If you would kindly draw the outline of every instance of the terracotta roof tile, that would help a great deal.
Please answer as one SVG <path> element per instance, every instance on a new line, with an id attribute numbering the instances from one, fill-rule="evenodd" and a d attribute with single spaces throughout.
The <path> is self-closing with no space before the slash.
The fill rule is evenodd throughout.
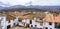
<path id="1" fill-rule="evenodd" d="M 54 22 L 52 21 L 56 22 L 60 22 L 60 15 L 56 16 L 55 15 L 57 14 L 46 14 L 45 21 L 50 22 Z"/>

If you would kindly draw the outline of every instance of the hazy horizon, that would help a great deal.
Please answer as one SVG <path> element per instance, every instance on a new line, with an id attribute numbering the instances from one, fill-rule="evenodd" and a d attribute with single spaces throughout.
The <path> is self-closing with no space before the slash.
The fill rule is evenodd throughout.
<path id="1" fill-rule="evenodd" d="M 21 5 L 25 6 L 34 5 L 45 6 L 60 6 L 60 0 L 0 0 L 0 6 L 5 7 L 7 7 L 17 5 Z"/>

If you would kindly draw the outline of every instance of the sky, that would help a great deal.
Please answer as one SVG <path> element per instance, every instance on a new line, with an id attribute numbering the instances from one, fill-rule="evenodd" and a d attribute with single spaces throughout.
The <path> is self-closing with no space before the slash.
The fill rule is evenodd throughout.
<path id="1" fill-rule="evenodd" d="M 35 5 L 46 6 L 60 6 L 60 0 L 0 0 L 0 6 L 6 7 L 7 6 L 19 5 L 29 6 L 30 5 Z"/>

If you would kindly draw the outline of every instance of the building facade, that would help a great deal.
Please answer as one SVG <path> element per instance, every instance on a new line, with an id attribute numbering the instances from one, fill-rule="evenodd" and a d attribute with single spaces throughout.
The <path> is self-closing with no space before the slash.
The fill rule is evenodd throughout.
<path id="1" fill-rule="evenodd" d="M 16 25 L 17 25 L 18 21 L 18 17 L 15 17 L 17 18 L 13 20 L 13 19 L 8 21 L 6 20 L 6 16 L 0 16 L 1 24 L 1 29 L 9 29 L 11 27 L 15 26 Z M 14 24 L 15 24 L 15 25 L 14 25 Z"/>
<path id="2" fill-rule="evenodd" d="M 8 29 L 16 25 L 23 27 L 28 27 L 32 28 L 36 27 L 34 28 L 46 29 L 55 29 L 55 25 L 57 24 L 54 23 L 58 22 L 56 23 L 60 23 L 60 19 L 59 21 L 60 17 L 60 16 L 56 16 L 53 14 L 46 12 L 44 13 L 46 14 L 45 18 L 43 18 L 35 17 L 37 15 L 34 15 L 35 13 L 34 14 L 28 13 L 30 14 L 26 13 L 24 16 L 24 14 L 22 15 L 15 13 L 17 14 L 13 15 L 13 12 L 11 17 L 14 18 L 12 16 L 18 16 L 19 15 L 19 17 L 15 17 L 15 19 L 7 19 L 7 17 L 5 16 L 0 16 L 1 24 L 0 22 L 1 26 L 1 29 Z M 35 16 L 33 17 L 31 16 Z M 20 18 L 20 19 L 19 20 L 19 18 Z M 22 18 L 22 19 L 21 20 L 21 18 Z"/>

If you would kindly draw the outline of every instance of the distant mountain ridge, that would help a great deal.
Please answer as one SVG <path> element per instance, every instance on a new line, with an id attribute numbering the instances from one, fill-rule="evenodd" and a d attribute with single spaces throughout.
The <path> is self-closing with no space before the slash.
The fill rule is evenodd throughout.
<path id="1" fill-rule="evenodd" d="M 31 9 L 29 8 L 33 9 L 31 8 L 36 9 L 48 10 L 60 10 L 60 6 L 37 6 L 39 5 L 35 6 L 28 6 L 18 5 L 14 5 L 16 6 L 6 7 L 0 7 L 0 9 L 3 8 L 5 8 L 1 10 L 5 10 L 14 9 L 24 9 L 22 8 L 27 9 Z"/>
<path id="2" fill-rule="evenodd" d="M 4 9 L 5 7 L 0 6 L 0 10 Z"/>

